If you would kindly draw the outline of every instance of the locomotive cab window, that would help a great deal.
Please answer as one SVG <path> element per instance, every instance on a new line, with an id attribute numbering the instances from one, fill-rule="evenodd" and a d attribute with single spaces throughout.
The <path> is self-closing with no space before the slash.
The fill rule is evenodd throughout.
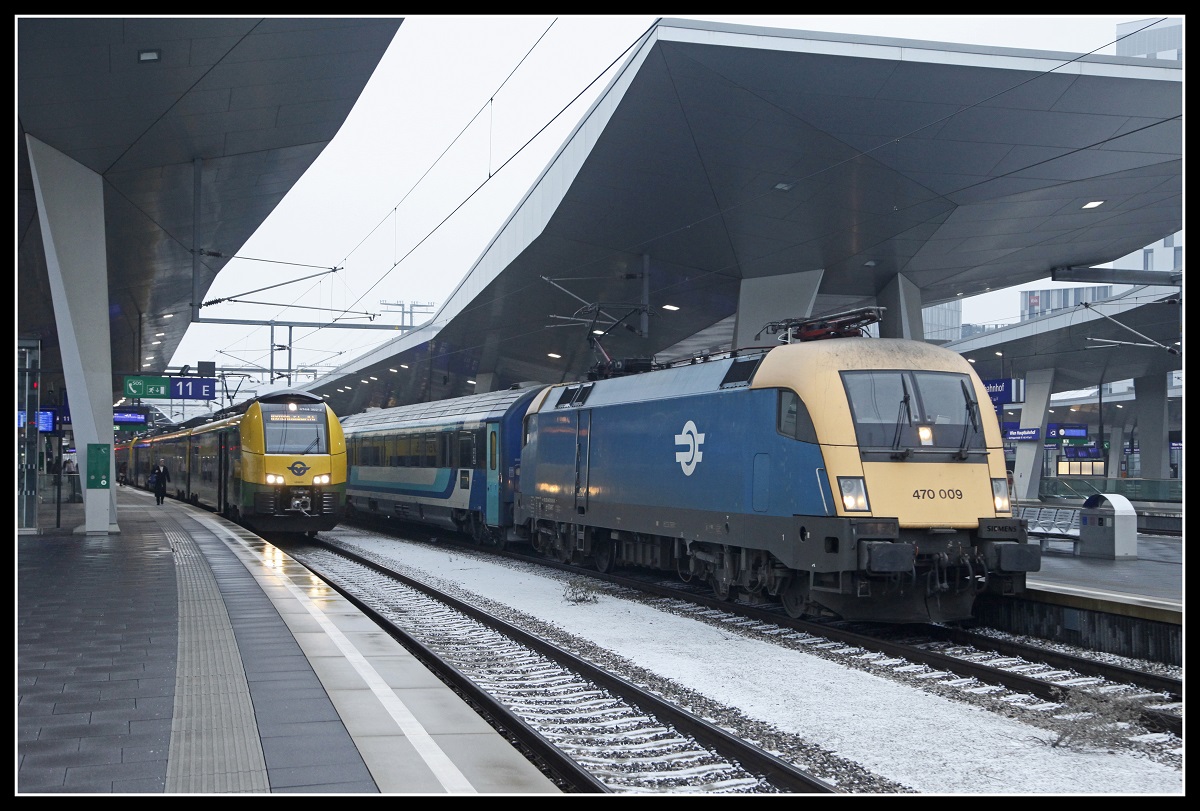
<path id="1" fill-rule="evenodd" d="M 265 437 L 265 452 L 271 454 L 328 454 L 328 431 L 325 406 L 321 404 L 287 403 L 263 403 L 261 407 Z"/>
<path id="2" fill-rule="evenodd" d="M 958 373 L 902 370 L 890 371 L 851 371 L 841 373 L 853 417 L 858 443 L 863 449 L 882 450 L 905 455 L 926 452 L 951 452 L 965 455 L 985 447 L 982 424 L 974 388 L 968 375 Z"/>
<path id="3" fill-rule="evenodd" d="M 778 399 L 778 417 L 777 430 L 785 436 L 805 442 L 816 443 L 816 432 L 807 408 L 797 394 L 792 390 L 780 389 Z"/>

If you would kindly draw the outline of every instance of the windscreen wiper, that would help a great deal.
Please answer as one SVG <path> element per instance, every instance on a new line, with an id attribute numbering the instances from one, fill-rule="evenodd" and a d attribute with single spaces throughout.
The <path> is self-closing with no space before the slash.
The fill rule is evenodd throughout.
<path id="1" fill-rule="evenodd" d="M 960 380 L 960 384 L 964 397 L 967 418 L 964 422 L 964 429 L 957 458 L 966 459 L 968 455 L 967 449 L 972 429 L 978 434 L 979 426 L 977 404 L 971 397 L 965 380 Z"/>
<path id="2" fill-rule="evenodd" d="M 904 376 L 900 377 L 904 394 L 900 402 L 895 428 L 892 446 L 892 459 L 903 459 L 912 454 L 911 448 L 905 447 L 902 451 L 900 443 L 903 427 L 903 419 L 907 414 L 907 423 L 911 428 L 912 422 L 911 397 Z"/>

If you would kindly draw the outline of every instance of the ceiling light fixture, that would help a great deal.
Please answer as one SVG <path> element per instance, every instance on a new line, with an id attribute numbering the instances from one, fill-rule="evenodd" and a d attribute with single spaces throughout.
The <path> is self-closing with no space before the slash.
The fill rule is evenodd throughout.
<path id="1" fill-rule="evenodd" d="M 667 304 L 662 305 L 662 309 L 673 311 L 678 311 L 680 307 L 673 305 Z"/>
<path id="2" fill-rule="evenodd" d="M 139 49 L 137 56 L 138 63 L 153 63 L 161 60 L 161 49 Z"/>
<path id="3" fill-rule="evenodd" d="M 774 185 L 775 190 L 785 191 L 789 191 L 793 188 L 795 184 L 790 182 L 782 181 Z"/>
<path id="4" fill-rule="evenodd" d="M 560 359 L 561 355 L 554 353 L 548 353 L 548 357 L 556 359 Z"/>
<path id="5" fill-rule="evenodd" d="M 1082 209 L 1089 209 L 1096 208 L 1102 205 L 1106 201 L 1093 201 L 1089 202 L 1082 206 Z"/>

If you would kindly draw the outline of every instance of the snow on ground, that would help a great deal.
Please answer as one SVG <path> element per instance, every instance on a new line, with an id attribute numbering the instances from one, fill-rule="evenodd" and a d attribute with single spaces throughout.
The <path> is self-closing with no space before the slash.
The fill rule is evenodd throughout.
<path id="1" fill-rule="evenodd" d="M 1183 794 L 1183 772 L 1132 754 L 1076 751 L 1042 745 L 1053 733 L 814 656 L 773 646 L 635 602 L 603 593 L 597 602 L 571 602 L 564 597 L 566 579 L 556 573 L 536 574 L 471 556 L 431 543 L 409 543 L 354 537 L 352 543 L 377 554 L 391 556 L 405 566 L 453 582 L 474 593 L 550 623 L 679 684 L 857 763 L 877 774 L 927 794 Z"/>

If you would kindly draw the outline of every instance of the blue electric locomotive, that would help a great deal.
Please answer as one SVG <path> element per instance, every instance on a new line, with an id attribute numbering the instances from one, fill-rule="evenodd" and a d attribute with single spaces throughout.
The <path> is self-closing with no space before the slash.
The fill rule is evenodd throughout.
<path id="1" fill-rule="evenodd" d="M 622 564 L 675 572 L 682 580 L 708 583 L 718 596 L 780 601 L 789 613 L 894 622 L 969 620 L 976 595 L 986 591 L 1008 595 L 1024 590 L 1026 573 L 1040 569 L 1040 545 L 1029 543 L 1024 522 L 1013 516 L 999 425 L 982 382 L 961 355 L 924 342 L 865 338 L 860 326 L 870 320 L 858 310 L 840 320 L 780 322 L 789 343 L 633 374 L 593 374 L 589 381 L 527 387 L 344 417 L 349 460 L 348 509 L 450 526 L 491 544 L 518 539 L 565 563 L 592 563 L 603 572 Z"/>

